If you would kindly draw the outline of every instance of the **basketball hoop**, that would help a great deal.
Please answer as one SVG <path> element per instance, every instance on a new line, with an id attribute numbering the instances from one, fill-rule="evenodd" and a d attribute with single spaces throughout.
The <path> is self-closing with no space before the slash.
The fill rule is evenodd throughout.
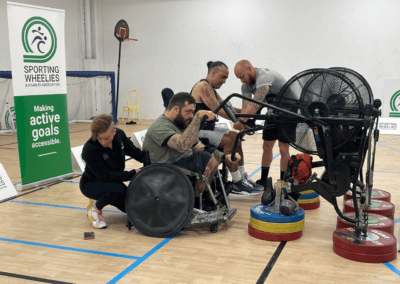
<path id="1" fill-rule="evenodd" d="M 119 79 L 120 69 L 121 49 L 121 43 L 125 41 L 139 41 L 136 39 L 129 38 L 129 27 L 126 21 L 122 19 L 116 24 L 114 32 L 114 36 L 116 37 L 119 42 L 119 46 L 118 67 L 117 82 L 116 103 L 115 108 L 113 108 L 113 115 L 114 113 L 116 118 L 117 118 L 118 108 L 119 88 Z"/>
<path id="2" fill-rule="evenodd" d="M 114 34 L 118 41 L 124 41 L 124 39 L 129 37 L 129 27 L 126 21 L 124 20 L 119 20 L 115 27 Z"/>

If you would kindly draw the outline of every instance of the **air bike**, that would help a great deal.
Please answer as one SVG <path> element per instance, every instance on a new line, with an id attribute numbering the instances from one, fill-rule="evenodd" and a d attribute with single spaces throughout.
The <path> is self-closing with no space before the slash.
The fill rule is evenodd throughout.
<path id="1" fill-rule="evenodd" d="M 242 117 L 248 117 L 254 121 L 261 120 L 265 121 L 265 125 L 253 124 L 238 134 L 235 147 L 244 134 L 248 134 L 277 125 L 280 131 L 290 143 L 292 147 L 302 152 L 318 156 L 321 160 L 312 163 L 312 168 L 319 167 L 326 168 L 319 178 L 315 172 L 304 184 L 298 184 L 292 177 L 288 179 L 286 189 L 278 179 L 276 190 L 272 186 L 272 178 L 269 178 L 261 201 L 267 210 L 290 215 L 298 211 L 299 207 L 289 194 L 313 190 L 333 205 L 338 215 L 345 220 L 354 224 L 355 229 L 350 236 L 357 240 L 367 239 L 371 234 L 368 230 L 368 210 L 371 203 L 371 196 L 376 147 L 379 136 L 378 124 L 381 102 L 373 99 L 371 88 L 365 79 L 355 71 L 344 68 L 331 68 L 329 69 L 312 69 L 301 72 L 294 76 L 285 84 L 277 95 L 266 102 L 260 102 L 235 93 L 229 96 L 214 110 L 215 114 L 228 103 L 231 98 L 237 97 L 273 110 L 273 113 L 247 115 L 228 112 L 231 120 L 235 121 Z M 343 195 L 351 189 L 355 211 L 355 218 L 348 217 L 338 207 L 337 198 Z M 365 177 L 362 168 L 366 168 Z"/>

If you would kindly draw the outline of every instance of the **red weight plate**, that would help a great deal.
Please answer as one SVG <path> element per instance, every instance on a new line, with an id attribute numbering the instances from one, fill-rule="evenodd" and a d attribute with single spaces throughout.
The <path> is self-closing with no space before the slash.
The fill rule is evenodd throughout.
<path id="1" fill-rule="evenodd" d="M 385 232 L 379 230 L 369 229 L 368 232 L 368 238 L 365 240 L 355 239 L 352 233 L 356 230 L 353 228 L 342 228 L 334 231 L 333 236 L 333 245 L 352 252 L 364 254 L 385 254 L 390 253 L 397 250 L 397 241 L 395 237 Z"/>
<path id="2" fill-rule="evenodd" d="M 397 251 L 395 251 L 385 254 L 367 254 L 351 252 L 336 246 L 333 246 L 333 251 L 338 255 L 344 258 L 355 261 L 359 262 L 368 263 L 383 263 L 392 261 L 396 259 L 397 255 Z"/>
<path id="3" fill-rule="evenodd" d="M 391 200 L 391 195 L 389 192 L 379 189 L 372 189 L 371 197 L 372 199 L 376 199 L 388 202 L 392 201 Z M 353 192 L 349 191 L 344 195 L 344 201 L 349 200 L 347 199 L 352 199 L 352 193 Z"/>
<path id="4" fill-rule="evenodd" d="M 318 202 L 310 203 L 304 203 L 298 204 L 299 206 L 300 207 L 304 209 L 305 210 L 311 210 L 316 209 L 320 207 L 320 200 L 316 201 Z"/>
<path id="5" fill-rule="evenodd" d="M 292 233 L 273 233 L 263 232 L 253 228 L 249 222 L 248 227 L 248 231 L 250 235 L 258 239 L 269 241 L 274 241 L 278 242 L 285 241 L 292 241 L 298 239 L 302 236 L 302 231 L 300 231 Z"/>
<path id="6" fill-rule="evenodd" d="M 394 235 L 394 221 L 388 217 L 376 214 L 369 214 L 368 217 L 368 228 L 374 229 L 381 230 L 388 233 L 392 235 Z M 355 224 L 342 219 L 342 218 L 338 216 L 337 219 L 337 229 L 350 227 L 354 228 Z M 354 219 L 355 217 L 355 212 L 350 212 L 345 214 L 347 216 Z"/>
<path id="7" fill-rule="evenodd" d="M 395 207 L 392 203 L 384 201 L 378 200 L 371 200 L 371 204 L 368 210 L 370 214 L 371 213 L 372 213 L 380 215 L 385 216 L 392 219 L 394 218 Z M 350 212 L 354 212 L 354 209 L 353 200 L 346 200 L 344 204 L 344 208 L 343 212 L 346 213 Z"/>

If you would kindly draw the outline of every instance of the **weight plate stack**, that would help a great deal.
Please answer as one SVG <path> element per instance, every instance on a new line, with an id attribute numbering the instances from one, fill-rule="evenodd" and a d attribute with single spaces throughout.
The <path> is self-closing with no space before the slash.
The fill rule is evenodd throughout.
<path id="1" fill-rule="evenodd" d="M 307 191 L 301 192 L 301 195 L 297 202 L 299 206 L 305 210 L 311 210 L 316 209 L 320 207 L 320 201 L 319 194 L 317 193 L 313 190 L 309 190 Z"/>
<path id="2" fill-rule="evenodd" d="M 265 206 L 261 204 L 257 204 L 252 207 L 250 211 L 251 211 L 250 223 L 248 225 L 249 234 L 254 237 L 262 240 L 282 242 L 280 241 L 290 241 L 298 239 L 302 236 L 302 231 L 304 227 L 304 218 L 305 214 L 304 209 L 301 208 L 296 212 L 288 216 L 284 215 L 285 214 L 270 211 L 267 209 L 272 209 L 275 205 L 269 205 Z"/>
<path id="3" fill-rule="evenodd" d="M 333 234 L 333 251 L 340 256 L 347 259 L 360 262 L 369 263 L 381 263 L 393 261 L 397 258 L 397 241 L 395 237 L 386 232 L 380 230 L 368 229 L 368 237 L 364 239 L 360 238 L 355 238 L 354 228 L 343 228 L 335 230 Z"/>
<path id="4" fill-rule="evenodd" d="M 389 192 L 379 189 L 372 189 L 371 195 L 371 199 L 382 200 L 382 201 L 391 202 L 391 195 Z M 349 191 L 344 195 L 344 202 L 350 199 L 352 199 L 352 193 L 353 192 Z M 357 196 L 358 198 L 360 197 L 358 196 Z"/>
<path id="5" fill-rule="evenodd" d="M 383 231 L 392 235 L 394 235 L 394 221 L 388 217 L 376 214 L 373 214 L 369 213 L 368 216 L 368 228 L 371 229 L 379 230 Z M 337 219 L 337 229 L 346 228 L 351 227 L 349 228 L 354 228 L 355 224 L 347 221 L 338 216 Z M 350 212 L 345 214 L 347 216 L 353 219 L 355 218 L 355 212 Z"/>
<path id="6" fill-rule="evenodd" d="M 393 220 L 394 218 L 395 207 L 392 203 L 384 201 L 378 200 L 371 200 L 371 204 L 369 207 L 368 212 L 380 215 L 385 216 Z M 344 204 L 344 208 L 343 212 L 346 213 L 351 212 L 355 212 L 354 207 L 353 200 L 346 200 Z"/>

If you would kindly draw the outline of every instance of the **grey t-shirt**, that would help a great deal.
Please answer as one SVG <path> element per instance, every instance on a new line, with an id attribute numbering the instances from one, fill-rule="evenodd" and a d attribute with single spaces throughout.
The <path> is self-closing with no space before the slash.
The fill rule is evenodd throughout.
<path id="1" fill-rule="evenodd" d="M 179 128 L 168 118 L 163 114 L 156 119 L 147 130 L 143 144 L 143 149 L 147 150 L 149 151 L 150 159 L 152 163 L 174 163 L 179 160 L 186 157 L 193 155 L 192 149 L 185 151 L 180 151 L 171 148 L 167 146 L 166 139 L 171 137 L 176 134 L 181 134 L 184 132 Z"/>
<path id="2" fill-rule="evenodd" d="M 275 71 L 265 68 L 256 68 L 256 81 L 252 85 L 242 84 L 241 91 L 242 89 L 242 95 L 251 97 L 256 91 L 259 87 L 267 85 L 270 86 L 268 93 L 278 95 L 280 90 L 286 82 L 283 76 Z"/>

